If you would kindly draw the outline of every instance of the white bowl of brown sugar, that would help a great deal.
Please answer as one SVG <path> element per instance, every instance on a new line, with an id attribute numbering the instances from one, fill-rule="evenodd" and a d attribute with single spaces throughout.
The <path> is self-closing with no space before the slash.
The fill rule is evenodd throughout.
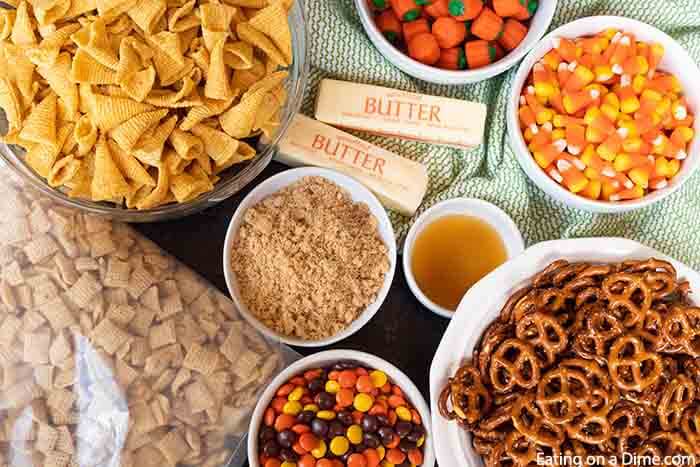
<path id="1" fill-rule="evenodd" d="M 263 334 L 290 345 L 310 347 L 323 346 L 339 341 L 355 333 L 373 317 L 385 299 L 394 277 L 397 253 L 393 228 L 385 210 L 374 195 L 356 180 L 331 170 L 307 167 L 285 171 L 262 182 L 240 203 L 230 222 L 224 245 L 223 266 L 229 292 L 244 318 Z"/>

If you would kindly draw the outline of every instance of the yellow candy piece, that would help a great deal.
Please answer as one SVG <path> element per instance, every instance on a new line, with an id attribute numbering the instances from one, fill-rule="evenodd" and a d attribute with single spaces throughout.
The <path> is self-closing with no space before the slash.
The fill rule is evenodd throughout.
<path id="1" fill-rule="evenodd" d="M 637 75 L 633 78 L 632 82 L 632 86 L 634 90 L 637 95 L 641 94 L 645 88 L 647 83 L 647 79 L 646 76 L 642 75 Z"/>
<path id="2" fill-rule="evenodd" d="M 327 446 L 326 442 L 322 439 L 320 439 L 319 442 L 318 446 L 310 451 L 313 457 L 317 459 L 321 458 L 325 456 L 327 451 Z"/>
<path id="3" fill-rule="evenodd" d="M 584 122 L 586 125 L 590 125 L 600 116 L 601 112 L 600 108 L 593 106 L 587 109 L 584 115 Z M 605 99 L 604 97 L 604 102 L 606 102 Z M 605 97 L 607 98 L 607 94 Z"/>
<path id="4" fill-rule="evenodd" d="M 554 112 L 550 109 L 543 109 L 542 111 L 538 112 L 536 116 L 536 120 L 539 125 L 543 125 L 545 123 L 549 121 L 551 121 L 554 116 Z"/>
<path id="5" fill-rule="evenodd" d="M 657 157 L 655 163 L 655 172 L 659 175 L 668 178 L 671 176 L 671 170 L 669 164 L 669 160 L 664 157 Z"/>
<path id="6" fill-rule="evenodd" d="M 299 401 L 302 397 L 304 393 L 304 391 L 302 387 L 296 387 L 288 396 L 288 400 L 291 401 Z"/>
<path id="7" fill-rule="evenodd" d="M 331 453 L 337 456 L 342 456 L 348 451 L 349 447 L 349 443 L 348 439 L 342 436 L 335 436 L 331 441 L 329 446 Z"/>
<path id="8" fill-rule="evenodd" d="M 641 138 L 637 137 L 631 137 L 624 140 L 622 146 L 624 151 L 630 153 L 636 153 L 640 151 L 642 144 Z"/>
<path id="9" fill-rule="evenodd" d="M 376 448 L 380 460 L 384 459 L 384 458 L 386 454 L 386 448 L 382 445 L 380 445 L 380 446 Z"/>
<path id="10" fill-rule="evenodd" d="M 635 96 L 630 96 L 630 97 L 623 99 L 620 104 L 620 111 L 627 114 L 631 114 L 637 111 L 640 107 L 640 103 L 639 99 Z"/>
<path id="11" fill-rule="evenodd" d="M 588 179 L 592 180 L 596 180 L 600 179 L 600 173 L 594 169 L 589 167 L 588 166 L 585 170 L 584 168 L 584 174 Z"/>
<path id="12" fill-rule="evenodd" d="M 539 98 L 543 98 L 548 99 L 556 93 L 556 89 L 552 83 L 546 82 L 539 82 L 534 84 L 535 95 Z"/>
<path id="13" fill-rule="evenodd" d="M 381 465 L 381 467 L 393 467 L 396 465 L 392 463 L 391 463 L 387 460 L 382 460 Z"/>
<path id="14" fill-rule="evenodd" d="M 355 397 L 353 404 L 354 408 L 359 411 L 364 413 L 368 411 L 372 406 L 374 401 L 372 397 L 368 394 L 362 393 L 358 393 Z"/>
<path id="15" fill-rule="evenodd" d="M 363 430 L 359 425 L 355 424 L 348 427 L 346 432 L 346 436 L 351 443 L 356 445 L 361 443 L 363 439 Z"/>
<path id="16" fill-rule="evenodd" d="M 674 159 L 669 162 L 669 174 L 670 174 L 668 178 L 674 177 L 679 171 L 681 166 L 681 162 L 676 159 Z"/>
<path id="17" fill-rule="evenodd" d="M 633 119 L 629 118 L 631 116 L 624 114 L 620 114 L 621 117 L 624 116 L 624 118 L 619 119 L 617 123 L 619 128 L 624 128 L 627 130 L 628 138 L 636 138 L 639 136 L 636 122 Z"/>
<path id="18" fill-rule="evenodd" d="M 425 440 L 425 436 L 421 436 L 418 440 L 416 444 L 417 447 L 420 447 L 424 444 Z"/>
<path id="19" fill-rule="evenodd" d="M 604 96 L 602 102 L 609 105 L 614 107 L 614 108 L 619 110 L 620 102 L 619 97 L 613 92 L 609 93 Z"/>
<path id="20" fill-rule="evenodd" d="M 294 462 L 290 461 L 285 461 L 281 463 L 281 467 L 295 467 L 298 465 Z"/>
<path id="21" fill-rule="evenodd" d="M 308 404 L 303 407 L 303 411 L 310 411 L 316 413 L 319 411 L 319 407 L 315 404 Z"/>
<path id="22" fill-rule="evenodd" d="M 370 378 L 373 384 L 377 388 L 381 388 L 387 383 L 388 379 L 387 375 L 383 372 L 379 370 L 375 370 L 370 373 Z"/>
<path id="23" fill-rule="evenodd" d="M 661 116 L 663 116 L 670 112 L 672 107 L 673 102 L 672 101 L 669 97 L 666 96 L 660 100 L 657 105 L 655 111 L 657 113 Z"/>
<path id="24" fill-rule="evenodd" d="M 411 419 L 411 413 L 409 409 L 403 406 L 401 406 L 396 408 L 396 413 L 399 419 L 403 420 L 404 421 L 410 421 Z"/>
<path id="25" fill-rule="evenodd" d="M 601 132 L 591 126 L 586 127 L 585 138 L 587 142 L 592 143 L 600 143 L 606 138 Z"/>
<path id="26" fill-rule="evenodd" d="M 616 121 L 619 115 L 619 109 L 612 105 L 607 103 L 603 103 L 600 107 L 601 112 L 612 121 Z"/>
<path id="27" fill-rule="evenodd" d="M 640 98 L 643 100 L 660 101 L 663 97 L 663 95 L 659 92 L 655 90 L 651 89 L 646 89 L 641 93 Z"/>
<path id="28" fill-rule="evenodd" d="M 645 189 L 649 187 L 649 180 L 650 176 L 649 171 L 643 168 L 635 168 L 628 171 L 628 176 L 635 184 L 640 186 Z"/>
<path id="29" fill-rule="evenodd" d="M 533 153 L 533 157 L 539 166 L 544 169 L 549 166 L 551 162 L 542 152 L 538 151 L 534 151 Z"/>
<path id="30" fill-rule="evenodd" d="M 317 412 L 316 416 L 324 420 L 332 420 L 336 418 L 336 413 L 332 411 L 328 410 L 322 410 L 318 412 Z"/>
<path id="31" fill-rule="evenodd" d="M 329 380 L 325 385 L 325 391 L 331 394 L 336 394 L 340 389 L 340 385 L 337 381 L 331 380 Z"/>
<path id="32" fill-rule="evenodd" d="M 616 171 L 621 172 L 625 172 L 632 167 L 632 159 L 630 155 L 625 153 L 618 153 L 614 158 L 613 166 Z"/>
<path id="33" fill-rule="evenodd" d="M 608 40 L 612 40 L 615 35 L 619 32 L 619 30 L 615 28 L 609 28 L 602 32 L 602 36 L 608 39 Z"/>
<path id="34" fill-rule="evenodd" d="M 557 128 L 559 129 L 554 129 L 551 133 L 551 138 L 554 142 L 555 141 L 562 139 L 566 139 L 566 134 L 565 129 L 561 128 Z"/>
<path id="35" fill-rule="evenodd" d="M 602 186 L 602 182 L 599 180 L 595 180 L 591 179 L 584 190 L 581 191 L 580 194 L 588 198 L 595 200 L 599 199 L 601 194 Z"/>
<path id="36" fill-rule="evenodd" d="M 595 80 L 598 82 L 604 82 L 610 80 L 614 75 L 611 67 L 607 64 L 603 65 L 598 65 L 594 67 Z"/>
<path id="37" fill-rule="evenodd" d="M 302 405 L 297 401 L 287 401 L 283 406 L 283 410 L 282 408 L 283 413 L 290 415 L 296 416 L 297 415 L 302 411 Z"/>
<path id="38" fill-rule="evenodd" d="M 602 186 L 602 199 L 609 200 L 612 195 L 620 190 L 620 188 L 616 186 L 612 183 L 610 181 L 604 180 Z"/>

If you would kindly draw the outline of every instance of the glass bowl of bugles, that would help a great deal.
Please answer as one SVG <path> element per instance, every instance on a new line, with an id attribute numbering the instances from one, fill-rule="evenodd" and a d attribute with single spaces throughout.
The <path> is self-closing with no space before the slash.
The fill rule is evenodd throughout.
<path id="1" fill-rule="evenodd" d="M 267 166 L 301 101 L 308 73 L 306 57 L 306 27 L 300 0 L 232 0 L 222 4 L 199 1 L 119 0 L 98 3 L 57 0 L 32 4 L 22 0 L 13 8 L 0 10 L 0 131 L 3 135 L 0 151 L 3 160 L 34 187 L 60 203 L 120 221 L 147 222 L 183 217 L 218 203 L 242 189 Z"/>

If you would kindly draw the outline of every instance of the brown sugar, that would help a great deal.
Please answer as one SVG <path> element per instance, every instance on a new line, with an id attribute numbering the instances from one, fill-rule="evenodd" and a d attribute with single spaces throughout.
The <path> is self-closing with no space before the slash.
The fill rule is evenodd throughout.
<path id="1" fill-rule="evenodd" d="M 377 220 L 372 214 L 366 204 L 353 202 L 348 193 L 333 182 L 321 177 L 306 177 L 266 198 L 248 210 L 234 242 L 231 261 L 243 301 L 250 311 L 267 326 L 282 334 L 309 340 L 316 340 L 332 336 L 349 326 L 377 296 L 389 267 L 387 248 L 380 237 Z"/>

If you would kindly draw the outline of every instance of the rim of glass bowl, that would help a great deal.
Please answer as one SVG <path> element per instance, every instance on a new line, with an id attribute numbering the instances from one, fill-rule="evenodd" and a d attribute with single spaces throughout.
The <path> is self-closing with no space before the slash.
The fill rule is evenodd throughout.
<path id="1" fill-rule="evenodd" d="M 195 213 L 219 203 L 241 190 L 264 170 L 270 162 L 277 150 L 277 145 L 291 123 L 293 116 L 300 110 L 309 74 L 309 63 L 307 59 L 307 51 L 308 33 L 304 15 L 303 0 L 296 0 L 290 12 L 289 18 L 293 48 L 293 63 L 287 68 L 290 74 L 286 82 L 288 97 L 283 110 L 282 120 L 277 132 L 268 144 L 258 143 L 258 154 L 238 170 L 230 173 L 223 172 L 222 179 L 215 184 L 212 191 L 201 195 L 193 200 L 179 204 L 174 203 L 148 210 L 138 210 L 112 206 L 106 203 L 68 197 L 66 193 L 51 187 L 26 164 L 15 148 L 4 143 L 0 144 L 0 159 L 12 167 L 30 185 L 61 204 L 115 220 L 129 222 L 153 222 L 179 218 Z M 0 110 L 0 115 L 4 121 L 4 113 Z"/>

